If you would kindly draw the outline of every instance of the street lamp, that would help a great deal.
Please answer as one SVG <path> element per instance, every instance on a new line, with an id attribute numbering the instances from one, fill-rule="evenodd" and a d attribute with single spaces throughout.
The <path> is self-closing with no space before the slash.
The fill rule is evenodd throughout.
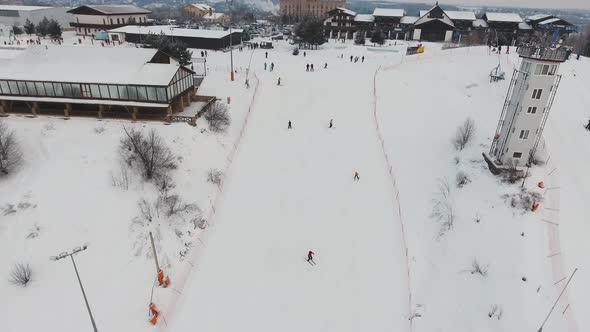
<path id="1" fill-rule="evenodd" d="M 229 29 L 229 34 L 230 54 L 230 65 L 231 73 L 230 77 L 231 81 L 234 81 L 235 77 L 234 77 L 233 56 L 233 49 L 232 32 L 232 28 L 233 8 L 233 0 L 230 0 L 230 8 Z"/>
<path id="2" fill-rule="evenodd" d="M 74 259 L 74 255 L 82 251 L 86 250 L 88 246 L 84 244 L 84 246 L 75 248 L 70 252 L 63 252 L 56 256 L 51 256 L 50 259 L 54 261 L 57 261 L 66 257 L 70 257 L 81 289 L 82 293 L 90 318 L 93 328 L 93 332 L 98 332 L 88 301 L 81 281 Z"/>

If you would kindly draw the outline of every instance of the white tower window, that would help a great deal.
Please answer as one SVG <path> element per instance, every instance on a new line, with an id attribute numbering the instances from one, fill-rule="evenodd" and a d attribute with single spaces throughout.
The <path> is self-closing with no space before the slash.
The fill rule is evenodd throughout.
<path id="1" fill-rule="evenodd" d="M 522 139 L 527 139 L 530 131 L 528 130 L 521 130 L 520 133 L 519 138 Z"/>
<path id="2" fill-rule="evenodd" d="M 537 107 L 535 106 L 530 106 L 529 108 L 528 106 L 527 113 L 528 114 L 536 114 L 537 110 Z"/>

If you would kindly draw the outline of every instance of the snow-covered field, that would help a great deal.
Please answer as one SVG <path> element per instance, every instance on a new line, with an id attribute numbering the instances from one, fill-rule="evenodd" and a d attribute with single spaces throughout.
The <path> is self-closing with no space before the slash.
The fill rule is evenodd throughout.
<path id="1" fill-rule="evenodd" d="M 489 55 L 486 47 L 440 50 L 439 45 L 427 45 L 425 54 L 405 57 L 405 45 L 387 46 L 388 53 L 375 48 L 333 43 L 293 56 L 289 45 L 279 42 L 273 50 L 233 52 L 239 78 L 231 84 L 228 79 L 229 53 L 209 52 L 209 74 L 200 94 L 231 98 L 232 125 L 226 135 L 209 133 L 201 121 L 196 129 L 183 124 L 133 123 L 109 120 L 7 117 L 3 121 L 16 130 L 27 160 L 21 172 L 0 181 L 0 269 L 0 308 L 4 331 L 34 331 L 45 328 L 68 331 L 88 329 L 89 322 L 70 262 L 51 262 L 48 257 L 87 242 L 90 248 L 77 256 L 77 264 L 100 331 L 146 331 L 154 328 L 146 321 L 154 278 L 154 268 L 145 236 L 148 229 L 158 232 L 159 252 L 173 282 L 169 289 L 154 288 L 153 299 L 165 317 L 157 324 L 159 330 L 188 331 L 524 331 L 537 331 L 574 268 L 579 268 L 566 296 L 547 321 L 543 331 L 587 331 L 590 290 L 584 282 L 590 277 L 587 213 L 584 203 L 590 200 L 590 179 L 584 172 L 590 158 L 590 150 L 582 148 L 590 136 L 582 126 L 589 116 L 590 60 L 568 61 L 559 71 L 564 76 L 545 133 L 544 165 L 534 166 L 523 188 L 544 195 L 539 212 L 511 206 L 511 199 L 521 191 L 521 182 L 508 185 L 489 173 L 480 153 L 488 151 L 510 81 L 490 83 L 488 73 L 500 61 L 509 78 L 517 55 Z M 133 223 L 139 198 L 154 199 L 157 189 L 135 178 L 128 191 L 111 186 L 111 173 L 117 170 L 117 150 L 123 126 L 158 130 L 179 158 L 173 175 L 177 192 L 185 201 L 197 203 L 210 226 L 201 232 L 189 223 L 163 221 L 156 225 L 140 227 Z M 449 182 L 448 204 L 454 211 L 453 227 L 445 232 L 432 215 L 440 184 Z M 10 268 L 18 261 L 29 261 L 35 273 L 33 282 L 25 289 L 6 283 Z M 476 135 L 463 151 L 456 151 L 451 142 L 457 128 L 469 116 L 475 121 Z M 210 168 L 225 171 L 225 181 L 220 190 L 205 179 Z M 471 181 L 459 189 L 455 178 L 462 171 Z M 315 267 L 304 261 L 308 249 L 317 253 Z M 250 90 L 242 83 L 251 60 Z M 486 274 L 471 273 L 475 261 Z M 275 71 L 264 70 L 264 63 L 275 63 Z M 315 72 L 305 72 L 306 63 L 314 63 Z M 538 189 L 537 182 L 544 181 L 548 190 Z M 559 248 L 561 259 L 549 258 Z M 355 170 L 360 173 L 360 181 L 352 181 Z M 350 55 L 366 58 L 351 63 Z"/>

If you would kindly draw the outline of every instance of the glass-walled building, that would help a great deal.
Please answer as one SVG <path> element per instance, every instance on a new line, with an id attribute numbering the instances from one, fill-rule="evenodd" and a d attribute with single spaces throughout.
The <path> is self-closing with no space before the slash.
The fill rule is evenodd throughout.
<path id="1" fill-rule="evenodd" d="M 181 65 L 173 58 L 155 49 L 135 48 L 116 48 L 72 46 L 32 46 L 0 69 L 0 100 L 2 104 L 0 111 L 9 112 L 12 106 L 6 102 L 36 102 L 38 110 L 42 112 L 39 102 L 49 109 L 51 103 L 70 104 L 69 109 L 78 104 L 90 104 L 161 109 L 163 113 L 173 113 L 180 110 L 190 101 L 195 89 L 192 71 Z"/>

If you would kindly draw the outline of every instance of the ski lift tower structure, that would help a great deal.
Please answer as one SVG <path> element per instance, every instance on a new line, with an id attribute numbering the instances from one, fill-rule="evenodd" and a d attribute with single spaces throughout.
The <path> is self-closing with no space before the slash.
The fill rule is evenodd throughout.
<path id="1" fill-rule="evenodd" d="M 554 49 L 537 46 L 528 46 L 517 49 L 520 59 L 520 63 L 514 71 L 501 114 L 491 147 L 488 155 L 484 155 L 491 169 L 494 168 L 499 171 L 519 166 L 530 165 L 537 149 L 562 76 L 557 74 L 560 64 L 566 61 L 568 52 L 564 49 Z"/>

